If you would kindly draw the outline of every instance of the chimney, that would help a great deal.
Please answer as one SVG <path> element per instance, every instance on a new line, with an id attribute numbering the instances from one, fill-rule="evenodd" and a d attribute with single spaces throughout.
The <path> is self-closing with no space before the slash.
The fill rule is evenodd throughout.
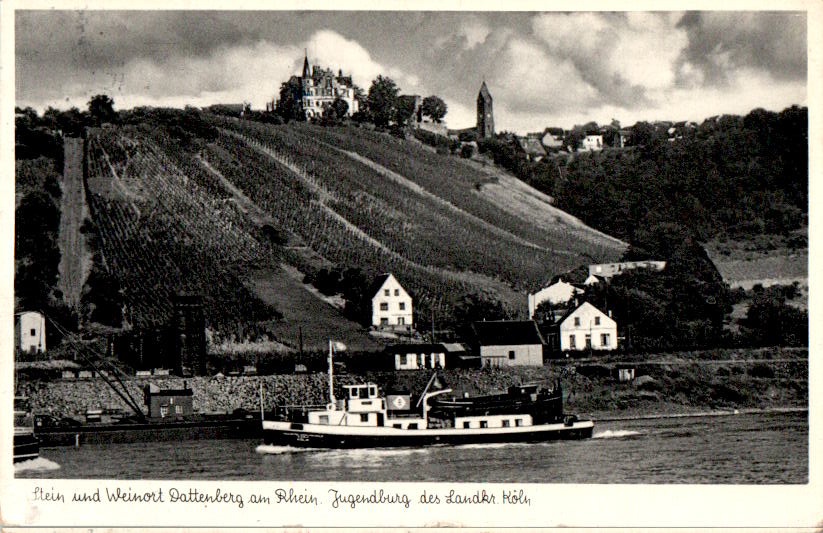
<path id="1" fill-rule="evenodd" d="M 608 310 L 608 315 L 611 319 L 612 315 L 612 311 L 610 310 Z"/>

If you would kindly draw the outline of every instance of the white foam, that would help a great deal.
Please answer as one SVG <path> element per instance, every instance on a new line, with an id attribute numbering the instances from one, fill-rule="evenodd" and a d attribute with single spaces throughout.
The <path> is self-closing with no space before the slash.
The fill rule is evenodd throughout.
<path id="1" fill-rule="evenodd" d="M 618 438 L 630 436 L 637 435 L 641 434 L 641 432 L 629 430 L 606 430 L 604 431 L 596 433 L 591 437 L 595 439 L 602 438 Z"/>
<path id="2" fill-rule="evenodd" d="M 255 448 L 256 453 L 263 454 L 277 455 L 299 453 L 314 451 L 321 451 L 317 448 L 307 448 L 287 446 L 281 446 L 261 444 Z"/>
<path id="3" fill-rule="evenodd" d="M 26 471 L 50 471 L 62 468 L 59 464 L 42 457 L 38 457 L 36 458 L 20 462 L 14 464 L 15 473 L 18 473 Z"/>

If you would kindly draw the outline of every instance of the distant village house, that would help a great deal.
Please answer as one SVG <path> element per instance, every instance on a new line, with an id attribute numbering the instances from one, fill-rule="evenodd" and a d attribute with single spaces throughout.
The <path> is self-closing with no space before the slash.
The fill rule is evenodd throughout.
<path id="1" fill-rule="evenodd" d="M 603 278 L 610 278 L 625 271 L 634 269 L 643 268 L 658 272 L 664 270 L 666 266 L 666 261 L 649 261 L 633 261 L 598 264 L 593 264 L 589 265 L 589 274 L 595 276 Z"/>

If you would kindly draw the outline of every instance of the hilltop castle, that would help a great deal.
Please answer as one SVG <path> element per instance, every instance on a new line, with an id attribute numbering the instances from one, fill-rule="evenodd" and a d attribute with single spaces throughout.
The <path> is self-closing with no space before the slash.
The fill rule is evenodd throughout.
<path id="1" fill-rule="evenodd" d="M 494 136 L 494 125 L 492 103 L 492 98 L 484 80 L 477 98 L 477 133 L 478 139 L 490 138 Z"/>
<path id="2" fill-rule="evenodd" d="M 292 76 L 290 80 L 296 86 L 300 86 L 300 94 L 294 94 L 295 100 L 300 103 L 301 109 L 307 119 L 321 116 L 325 107 L 332 104 L 338 97 L 348 104 L 347 116 L 351 116 L 359 110 L 359 102 L 355 99 L 354 86 L 351 76 L 344 76 L 341 69 L 336 77 L 332 70 L 310 65 L 306 53 L 304 60 L 302 76 Z"/>

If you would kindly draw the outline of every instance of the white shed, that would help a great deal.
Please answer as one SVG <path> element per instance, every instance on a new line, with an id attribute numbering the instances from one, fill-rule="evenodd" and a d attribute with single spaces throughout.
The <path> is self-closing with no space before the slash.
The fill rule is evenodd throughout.
<path id="1" fill-rule="evenodd" d="M 46 335 L 45 318 L 41 313 L 32 311 L 18 313 L 15 316 L 15 347 L 23 352 L 46 352 Z"/>

